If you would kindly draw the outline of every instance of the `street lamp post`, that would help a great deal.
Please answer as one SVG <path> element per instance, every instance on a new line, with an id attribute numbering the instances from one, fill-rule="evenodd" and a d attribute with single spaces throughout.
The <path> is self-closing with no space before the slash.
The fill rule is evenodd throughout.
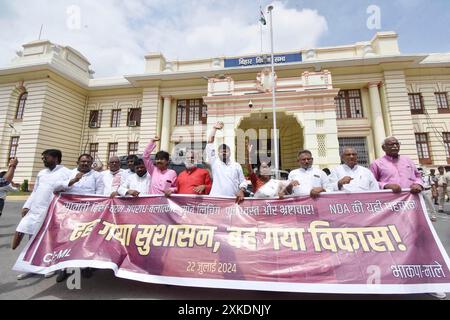
<path id="1" fill-rule="evenodd" d="M 274 130 L 273 134 L 274 142 L 275 166 L 276 174 L 276 178 L 279 179 L 279 164 L 278 141 L 277 126 L 276 109 L 276 89 L 275 76 L 274 57 L 273 34 L 273 23 L 272 12 L 274 7 L 271 4 L 268 8 L 268 12 L 270 16 L 270 25 L 271 47 L 271 58 L 272 80 L 272 100 L 273 122 L 273 126 Z"/>

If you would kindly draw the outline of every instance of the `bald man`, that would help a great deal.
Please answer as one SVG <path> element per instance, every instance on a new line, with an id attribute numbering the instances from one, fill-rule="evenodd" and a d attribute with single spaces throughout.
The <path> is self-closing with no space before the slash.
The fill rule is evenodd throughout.
<path id="1" fill-rule="evenodd" d="M 390 137 L 385 139 L 382 148 L 385 152 L 385 156 L 381 157 L 373 162 L 370 167 L 370 169 L 379 183 L 380 189 L 389 189 L 396 193 L 400 193 L 404 189 L 410 189 L 410 192 L 416 194 L 423 191 L 423 181 L 421 175 L 413 161 L 408 157 L 399 154 L 400 150 L 400 144 L 395 137 Z"/>
<path id="2" fill-rule="evenodd" d="M 345 147 L 342 152 L 341 155 L 342 164 L 332 169 L 329 177 L 330 183 L 327 189 L 334 191 L 357 192 L 377 191 L 379 188 L 377 181 L 370 170 L 362 166 L 358 165 L 358 155 L 356 150 L 351 147 Z"/>
<path id="3" fill-rule="evenodd" d="M 118 195 L 118 190 L 123 183 L 124 185 L 128 177 L 127 171 L 120 168 L 120 159 L 116 156 L 114 156 L 109 159 L 108 164 L 109 169 L 101 173 L 104 186 L 104 190 L 103 194 L 106 196 L 111 196 L 113 197 Z"/>

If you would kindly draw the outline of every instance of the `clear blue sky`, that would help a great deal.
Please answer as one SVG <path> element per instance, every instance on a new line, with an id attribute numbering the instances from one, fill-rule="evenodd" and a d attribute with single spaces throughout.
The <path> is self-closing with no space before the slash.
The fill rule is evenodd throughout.
<path id="1" fill-rule="evenodd" d="M 298 0 L 287 2 L 297 9 L 309 7 L 317 9 L 319 13 L 326 18 L 329 30 L 319 41 L 319 46 L 330 46 L 350 43 L 371 38 L 374 30 L 370 30 L 365 26 L 369 15 L 366 10 L 371 4 L 380 7 L 381 19 L 381 31 L 394 31 L 398 33 L 400 46 L 402 53 L 413 53 L 450 52 L 450 0 L 444 0 L 349 0 L 345 1 L 339 0 L 317 0 L 313 1 Z"/>

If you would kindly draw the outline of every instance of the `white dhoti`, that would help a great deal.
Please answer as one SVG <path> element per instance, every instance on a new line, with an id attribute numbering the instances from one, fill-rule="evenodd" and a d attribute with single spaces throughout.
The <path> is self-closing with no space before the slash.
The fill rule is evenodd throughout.
<path id="1" fill-rule="evenodd" d="M 33 207 L 27 214 L 26 216 L 22 218 L 16 230 L 18 232 L 26 234 L 33 235 L 37 233 L 46 217 L 47 213 L 48 207 Z"/>

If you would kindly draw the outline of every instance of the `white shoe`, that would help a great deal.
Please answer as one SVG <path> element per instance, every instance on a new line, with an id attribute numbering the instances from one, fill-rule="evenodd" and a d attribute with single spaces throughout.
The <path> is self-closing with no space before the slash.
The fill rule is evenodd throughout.
<path id="1" fill-rule="evenodd" d="M 436 298 L 441 299 L 445 299 L 447 297 L 446 294 L 447 293 L 441 292 L 438 292 L 434 293 L 430 293 L 428 294 Z"/>
<path id="2" fill-rule="evenodd" d="M 43 276 L 47 279 L 52 277 L 56 275 L 56 271 L 51 271 L 53 272 L 50 272 L 44 275 L 46 276 Z"/>
<path id="3" fill-rule="evenodd" d="M 33 273 L 23 273 L 18 275 L 17 276 L 17 280 L 23 280 L 25 279 L 33 276 Z"/>

